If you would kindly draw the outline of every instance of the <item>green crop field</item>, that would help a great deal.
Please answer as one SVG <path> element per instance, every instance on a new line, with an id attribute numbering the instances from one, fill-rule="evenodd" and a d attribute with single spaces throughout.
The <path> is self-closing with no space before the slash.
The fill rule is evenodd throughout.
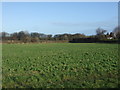
<path id="1" fill-rule="evenodd" d="M 118 44 L 107 44 L 87 43 L 51 43 L 47 44 L 3 44 L 2 47 L 2 87 L 5 88 L 113 88 L 117 88 L 119 83 L 118 78 Z"/>

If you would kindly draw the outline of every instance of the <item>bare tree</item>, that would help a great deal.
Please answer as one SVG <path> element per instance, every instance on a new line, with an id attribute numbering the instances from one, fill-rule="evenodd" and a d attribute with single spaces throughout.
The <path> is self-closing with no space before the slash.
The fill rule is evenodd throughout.
<path id="1" fill-rule="evenodd" d="M 99 29 L 96 29 L 96 38 L 101 39 L 106 39 L 106 37 L 105 32 L 106 32 L 108 31 L 101 28 L 97 28 Z"/>
<path id="2" fill-rule="evenodd" d="M 101 28 L 97 28 L 99 29 L 96 29 L 96 34 L 99 35 L 104 35 L 106 31 L 107 32 L 108 31 Z"/>
<path id="3" fill-rule="evenodd" d="M 120 39 L 120 26 L 117 27 L 113 30 L 114 36 L 116 39 Z"/>

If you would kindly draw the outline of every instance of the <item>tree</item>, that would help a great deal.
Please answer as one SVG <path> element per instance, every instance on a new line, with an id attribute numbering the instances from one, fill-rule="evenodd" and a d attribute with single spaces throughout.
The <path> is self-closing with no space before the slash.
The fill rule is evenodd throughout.
<path id="1" fill-rule="evenodd" d="M 96 29 L 96 34 L 99 35 L 104 35 L 106 31 L 107 32 L 108 31 L 101 28 L 97 28 L 99 29 Z"/>
<path id="2" fill-rule="evenodd" d="M 28 32 L 26 31 L 20 31 L 18 34 L 18 38 L 17 36 L 18 40 L 19 40 L 26 43 L 26 42 L 30 42 L 31 40 L 31 38 Z"/>
<path id="3" fill-rule="evenodd" d="M 47 34 L 47 39 L 50 40 L 52 39 L 52 35 L 50 33 L 48 36 Z"/>
<path id="4" fill-rule="evenodd" d="M 5 32 L 1 32 L 2 41 L 3 40 L 7 40 L 8 38 L 6 37 L 9 37 L 9 33 Z"/>
<path id="5" fill-rule="evenodd" d="M 31 32 L 31 37 L 36 38 L 34 37 L 38 37 L 39 39 L 40 35 L 40 34 L 36 32 L 32 33 Z"/>
<path id="6" fill-rule="evenodd" d="M 56 40 L 60 40 L 60 36 L 62 36 L 60 34 L 56 34 L 55 36 L 54 34 L 54 39 Z"/>
<path id="7" fill-rule="evenodd" d="M 16 32 L 12 34 L 11 33 L 11 37 L 15 40 L 18 40 L 18 33 Z"/>
<path id="8" fill-rule="evenodd" d="M 105 32 L 106 32 L 108 31 L 101 28 L 97 28 L 99 29 L 96 29 L 96 37 L 99 39 L 106 39 Z"/>
<path id="9" fill-rule="evenodd" d="M 114 37 L 114 33 L 112 32 L 111 31 L 109 36 L 111 37 Z"/>
<path id="10" fill-rule="evenodd" d="M 73 38 L 83 38 L 87 37 L 83 34 L 77 33 L 73 35 Z"/>
<path id="11" fill-rule="evenodd" d="M 117 27 L 113 30 L 114 36 L 116 39 L 120 39 L 120 26 Z"/>

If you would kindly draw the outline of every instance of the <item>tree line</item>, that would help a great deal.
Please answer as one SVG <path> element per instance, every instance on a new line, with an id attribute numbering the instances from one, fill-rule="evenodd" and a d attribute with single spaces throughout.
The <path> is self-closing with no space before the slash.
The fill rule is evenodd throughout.
<path id="1" fill-rule="evenodd" d="M 73 34 L 63 33 L 65 34 L 57 34 L 53 36 L 52 34 L 48 34 L 48 35 L 46 34 L 35 32 L 30 33 L 27 31 L 13 32 L 15 33 L 10 34 L 6 32 L 0 32 L 0 38 L 4 44 L 4 42 L 7 42 L 12 43 L 12 42 L 16 43 L 17 42 L 29 43 L 30 42 L 34 43 L 35 41 L 35 43 L 38 42 L 53 41 L 65 41 L 73 43 L 86 42 L 101 42 L 103 41 L 112 42 L 116 41 L 115 42 L 119 40 L 120 38 L 120 26 L 116 27 L 112 32 L 106 32 L 108 31 L 101 28 L 97 28 L 96 31 L 96 35 L 87 36 L 87 35 L 79 33 Z"/>

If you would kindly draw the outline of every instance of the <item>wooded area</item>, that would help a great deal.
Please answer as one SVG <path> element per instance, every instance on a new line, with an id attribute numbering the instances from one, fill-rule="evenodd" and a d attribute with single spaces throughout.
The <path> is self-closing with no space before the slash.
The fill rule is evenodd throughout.
<path id="1" fill-rule="evenodd" d="M 96 31 L 96 35 L 87 36 L 87 35 L 79 33 L 73 34 L 66 34 L 68 33 L 62 34 L 57 34 L 53 36 L 54 35 L 50 34 L 49 35 L 41 33 L 35 32 L 30 33 L 27 31 L 13 32 L 15 33 L 10 34 L 6 32 L 1 32 L 0 35 L 0 40 L 2 40 L 2 43 L 44 43 L 42 42 L 46 43 L 59 42 L 63 43 L 62 42 L 78 43 L 86 43 L 84 42 L 88 43 L 101 42 L 116 43 L 119 41 L 120 37 L 120 26 L 116 27 L 112 32 L 106 32 L 108 31 L 101 28 L 97 28 Z"/>

